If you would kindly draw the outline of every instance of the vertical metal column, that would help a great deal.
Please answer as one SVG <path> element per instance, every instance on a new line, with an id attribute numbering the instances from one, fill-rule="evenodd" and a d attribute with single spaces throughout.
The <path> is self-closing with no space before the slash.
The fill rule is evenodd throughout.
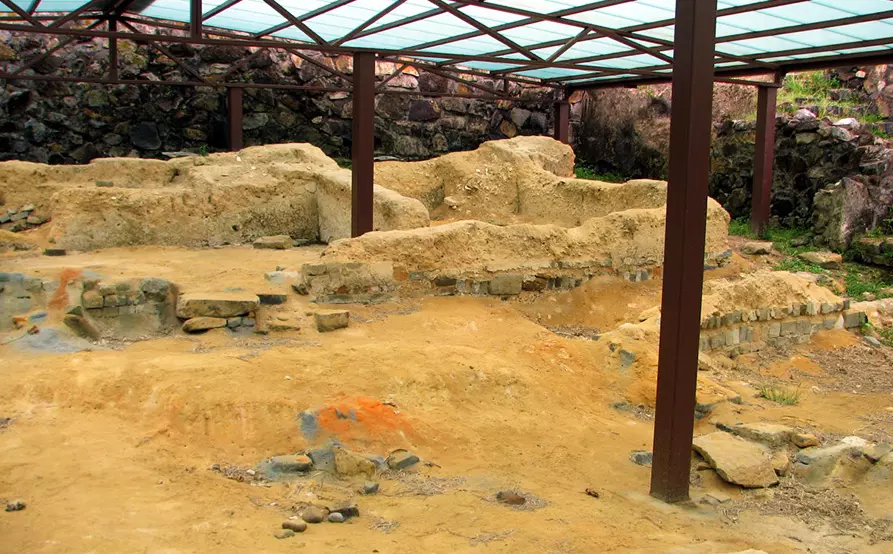
<path id="1" fill-rule="evenodd" d="M 108 78 L 110 81 L 114 81 L 118 80 L 118 47 L 117 38 L 111 36 L 108 40 Z M 107 22 L 108 26 L 108 31 L 111 33 L 117 33 L 118 29 L 116 16 L 110 16 Z"/>
<path id="2" fill-rule="evenodd" d="M 359 52 L 353 56 L 353 89 L 352 152 L 352 193 L 351 216 L 351 236 L 356 237 L 373 230 L 373 191 L 374 169 L 374 110 L 375 88 L 375 53 Z"/>
<path id="3" fill-rule="evenodd" d="M 777 85 L 758 86 L 757 121 L 755 148 L 755 157 L 752 196 L 751 230 L 759 237 L 764 236 L 770 217 L 771 205 L 771 192 L 773 181 L 773 166 L 775 149 L 776 117 Z"/>
<path id="4" fill-rule="evenodd" d="M 566 144 L 570 143 L 569 135 L 570 129 L 570 104 L 565 100 L 554 103 L 554 126 L 553 137 L 557 140 Z"/>
<path id="5" fill-rule="evenodd" d="M 190 36 L 193 38 L 201 38 L 202 32 L 202 18 L 203 14 L 202 9 L 202 0 L 190 0 Z"/>
<path id="6" fill-rule="evenodd" d="M 711 121 L 716 15 L 716 0 L 677 0 L 675 36 L 669 169 L 661 321 L 651 494 L 667 503 L 688 499 L 691 451 L 696 390 L 706 225 L 706 210 L 710 157 Z"/>
<path id="7" fill-rule="evenodd" d="M 229 147 L 231 151 L 237 151 L 243 149 L 243 89 L 231 87 L 227 88 L 228 134 Z"/>

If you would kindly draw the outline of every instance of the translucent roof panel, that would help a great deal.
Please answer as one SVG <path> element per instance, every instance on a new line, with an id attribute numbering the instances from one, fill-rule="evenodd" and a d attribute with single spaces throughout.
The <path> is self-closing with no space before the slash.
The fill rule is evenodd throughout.
<path id="1" fill-rule="evenodd" d="M 676 0 L 202 0 L 204 39 L 250 40 L 252 44 L 346 53 L 364 49 L 390 57 L 410 55 L 440 64 L 445 70 L 460 71 L 464 67 L 562 83 L 664 80 L 672 69 Z M 716 45 L 716 70 L 719 75 L 734 75 L 846 64 L 867 60 L 893 60 L 893 3 L 889 0 L 809 0 L 781 2 L 762 0 L 711 0 L 717 2 Z M 150 25 L 155 20 L 178 23 L 185 29 L 190 19 L 190 0 L 136 0 L 124 13 Z M 10 0 L 17 10 L 0 3 L 5 22 L 29 20 L 27 12 L 64 14 L 89 5 L 84 0 Z M 91 4 L 81 18 L 97 16 L 114 1 Z"/>

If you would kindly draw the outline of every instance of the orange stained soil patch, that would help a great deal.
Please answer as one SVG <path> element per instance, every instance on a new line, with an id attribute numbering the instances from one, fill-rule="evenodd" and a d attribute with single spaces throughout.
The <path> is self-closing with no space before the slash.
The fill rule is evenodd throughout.
<path id="1" fill-rule="evenodd" d="M 801 350 L 833 350 L 858 344 L 862 341 L 857 334 L 841 329 L 826 331 L 822 331 L 814 334 L 808 346 L 801 347 Z"/>
<path id="2" fill-rule="evenodd" d="M 66 268 L 61 271 L 59 278 L 60 283 L 58 288 L 49 301 L 49 305 L 51 309 L 57 310 L 65 308 L 69 303 L 69 298 L 67 292 L 67 287 L 70 282 L 80 276 L 82 272 L 80 269 Z"/>
<path id="3" fill-rule="evenodd" d="M 760 373 L 764 376 L 769 376 L 792 381 L 796 380 L 798 374 L 800 375 L 804 374 L 812 376 L 821 376 L 825 374 L 820 366 L 810 359 L 802 355 L 797 354 L 786 360 L 779 360 L 772 363 L 767 367 L 761 369 Z"/>
<path id="4" fill-rule="evenodd" d="M 383 403 L 379 400 L 367 397 L 344 397 L 326 405 L 317 412 L 316 422 L 320 432 L 319 438 L 336 438 L 344 443 L 381 444 L 392 444 L 394 440 L 400 438 L 405 439 L 413 435 L 411 427 L 406 419 L 394 405 Z"/>

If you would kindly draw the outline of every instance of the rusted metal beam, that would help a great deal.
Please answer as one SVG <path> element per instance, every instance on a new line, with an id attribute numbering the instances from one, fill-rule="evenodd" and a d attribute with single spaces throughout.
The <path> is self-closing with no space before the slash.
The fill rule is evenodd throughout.
<path id="1" fill-rule="evenodd" d="M 570 106 L 568 101 L 564 100 L 554 103 L 554 119 L 553 138 L 565 144 L 570 144 Z"/>
<path id="2" fill-rule="evenodd" d="M 591 28 L 588 27 L 583 29 L 575 36 L 570 39 L 561 47 L 550 56 L 545 60 L 550 63 L 555 61 L 578 42 L 591 32 Z"/>
<path id="3" fill-rule="evenodd" d="M 32 0 L 32 1 L 28 8 L 27 12 L 31 15 L 33 15 L 37 9 L 39 5 L 41 0 Z"/>
<path id="4" fill-rule="evenodd" d="M 328 12 L 355 1 L 356 0 L 338 0 L 336 1 L 305 13 L 297 18 L 299 21 L 304 22 L 314 17 Z M 291 22 L 288 21 L 271 27 L 252 35 L 257 38 L 266 36 L 282 30 L 292 26 Z"/>
<path id="5" fill-rule="evenodd" d="M 457 8 L 451 6 L 440 0 L 427 0 L 457 18 L 488 36 L 504 44 L 514 51 L 523 55 L 532 60 L 539 61 L 543 61 L 541 58 L 526 48 L 486 26 L 474 18 L 464 13 Z"/>
<path id="6" fill-rule="evenodd" d="M 190 0 L 190 37 L 197 38 L 202 36 L 202 19 L 203 15 L 202 8 L 202 0 Z"/>
<path id="7" fill-rule="evenodd" d="M 31 68 L 46 59 L 59 50 L 78 40 L 78 37 L 69 37 L 64 40 L 60 41 L 57 45 L 44 52 L 35 58 L 24 64 L 13 72 L 14 75 L 18 75 Z M 94 21 L 87 29 L 92 29 L 100 25 L 103 21 Z"/>
<path id="8" fill-rule="evenodd" d="M 716 0 L 676 0 L 676 15 L 672 110 L 669 162 L 669 178 L 666 208 L 665 254 L 661 314 L 656 409 L 650 494 L 666 502 L 676 502 L 688 499 L 698 364 L 701 302 L 703 281 L 708 181 L 709 176 L 716 9 Z"/>
<path id="9" fill-rule="evenodd" d="M 211 83 L 196 69 L 190 66 L 176 56 L 167 48 L 154 40 L 145 40 L 141 42 L 145 42 L 173 61 L 177 65 L 186 72 L 196 78 L 206 85 Z M 120 22 L 126 27 L 135 33 L 138 31 L 127 21 Z M 157 37 L 161 39 L 166 37 Z"/>
<path id="10" fill-rule="evenodd" d="M 118 39 L 115 37 L 111 37 L 107 39 L 108 43 L 108 77 L 110 80 L 114 80 L 118 79 Z M 112 33 L 117 33 L 117 19 L 114 17 L 109 17 L 107 25 L 108 25 L 108 30 Z"/>
<path id="11" fill-rule="evenodd" d="M 23 9 L 13 2 L 9 0 L 0 0 L 0 2 L 6 6 L 24 20 L 30 23 L 36 27 L 44 27 L 43 23 L 36 19 L 27 11 Z"/>
<path id="12" fill-rule="evenodd" d="M 354 76 L 352 100 L 353 104 L 351 145 L 352 155 L 351 236 L 357 237 L 373 230 L 374 147 L 375 129 L 374 125 L 375 95 L 375 53 L 362 52 L 354 55 Z"/>
<path id="13" fill-rule="evenodd" d="M 48 27 L 53 28 L 62 28 L 67 23 L 78 18 L 83 14 L 91 10 L 97 9 L 101 7 L 105 0 L 93 0 L 59 18 Z"/>
<path id="14" fill-rule="evenodd" d="M 385 89 L 388 83 L 402 73 L 404 69 L 410 65 L 407 61 L 398 65 L 393 72 L 376 86 L 376 93 L 380 92 Z"/>
<path id="15" fill-rule="evenodd" d="M 336 46 L 339 46 L 354 39 L 359 34 L 398 7 L 406 2 L 406 0 L 395 0 L 394 2 L 368 19 L 339 39 L 331 43 Z"/>
<path id="16" fill-rule="evenodd" d="M 240 151 L 243 147 L 243 89 L 239 88 L 229 88 L 227 91 L 227 114 L 228 142 L 230 151 Z"/>
<path id="17" fill-rule="evenodd" d="M 202 13 L 201 21 L 203 22 L 219 14 L 233 6 L 241 2 L 243 0 L 228 0 L 207 11 Z"/>
<path id="18" fill-rule="evenodd" d="M 772 83 L 768 83 L 758 88 L 757 110 L 757 124 L 755 142 L 755 157 L 752 196 L 751 228 L 756 236 L 763 237 L 769 223 L 771 208 L 771 193 L 773 181 L 773 169 L 775 149 L 776 121 L 776 107 L 778 86 Z"/>
<path id="19" fill-rule="evenodd" d="M 316 43 L 320 45 L 326 45 L 330 44 L 301 20 L 297 18 L 275 0 L 262 0 L 272 8 L 289 22 L 310 38 Z"/>
<path id="20" fill-rule="evenodd" d="M 323 63 L 316 60 L 311 57 L 304 54 L 293 48 L 286 48 L 285 51 L 319 68 L 348 82 L 352 82 L 352 77 L 332 67 L 328 67 Z"/>

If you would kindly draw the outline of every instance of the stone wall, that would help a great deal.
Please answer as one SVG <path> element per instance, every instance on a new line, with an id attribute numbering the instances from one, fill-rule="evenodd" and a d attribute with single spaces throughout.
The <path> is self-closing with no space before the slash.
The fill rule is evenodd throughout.
<path id="1" fill-rule="evenodd" d="M 226 96 L 222 88 L 162 86 L 109 86 L 16 80 L 0 90 L 0 160 L 14 159 L 47 163 L 85 163 L 100 156 L 161 158 L 167 152 L 226 149 Z M 474 148 L 486 140 L 549 132 L 552 112 L 551 91 L 508 84 L 510 92 L 520 95 L 520 101 L 498 101 L 461 98 L 427 98 L 415 95 L 379 94 L 376 98 L 376 150 L 381 154 L 413 159 Z M 352 104 L 349 92 L 320 93 L 248 88 L 244 96 L 244 137 L 246 146 L 290 142 L 307 142 L 319 147 L 332 157 L 350 158 Z M 286 52 L 228 47 L 195 47 L 173 44 L 168 49 L 207 81 L 226 79 L 249 83 L 292 84 L 339 88 L 349 84 L 314 64 Z M 107 68 L 104 40 L 78 40 L 25 73 L 103 77 Z M 196 80 L 172 60 L 148 45 L 119 40 L 120 78 L 144 80 Z M 481 91 L 410 66 L 387 83 L 386 91 L 472 94 Z M 0 67 L 11 72 L 56 44 L 56 39 L 0 33 Z M 352 58 L 308 53 L 318 64 L 352 75 Z M 375 68 L 379 82 L 391 75 L 397 65 L 380 61 Z M 503 90 L 505 82 L 464 75 L 483 86 Z"/>
<path id="2" fill-rule="evenodd" d="M 819 119 L 810 111 L 803 109 L 792 115 L 779 115 L 776 121 L 775 163 L 771 207 L 776 222 L 784 226 L 814 227 L 817 244 L 837 249 L 846 248 L 854 236 L 882 223 L 893 201 L 893 152 L 855 119 L 848 118 L 833 122 L 827 119 Z M 728 210 L 733 218 L 750 216 L 755 130 L 755 122 L 727 121 L 719 128 L 713 148 L 710 194 Z M 839 193 L 834 187 L 841 182 Z"/>

